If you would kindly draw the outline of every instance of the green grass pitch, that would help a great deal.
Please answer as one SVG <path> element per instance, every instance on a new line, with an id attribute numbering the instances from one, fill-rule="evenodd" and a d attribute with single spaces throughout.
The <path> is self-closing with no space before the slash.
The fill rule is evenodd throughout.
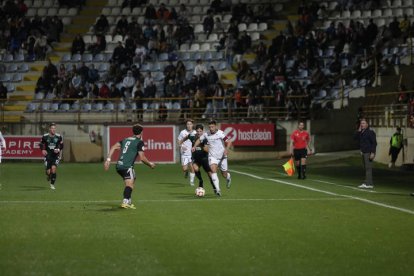
<path id="1" fill-rule="evenodd" d="M 119 209 L 124 185 L 112 166 L 109 172 L 104 172 L 101 164 L 60 164 L 55 192 L 49 189 L 41 163 L 16 163 L 4 162 L 0 167 L 0 275 L 306 275 L 414 275 L 414 198 L 409 195 L 414 189 L 414 174 L 376 165 L 374 172 L 375 189 L 371 192 L 356 189 L 362 178 L 362 170 L 359 158 L 354 157 L 339 159 L 321 155 L 309 159 L 308 179 L 301 180 L 283 175 L 281 165 L 284 160 L 230 162 L 233 184 L 230 190 L 226 190 L 224 178 L 220 178 L 223 194 L 221 198 L 215 198 L 208 182 L 205 198 L 195 198 L 194 190 L 184 178 L 179 165 L 159 165 L 154 171 L 142 165 L 136 165 L 137 185 L 132 197 L 137 210 Z"/>

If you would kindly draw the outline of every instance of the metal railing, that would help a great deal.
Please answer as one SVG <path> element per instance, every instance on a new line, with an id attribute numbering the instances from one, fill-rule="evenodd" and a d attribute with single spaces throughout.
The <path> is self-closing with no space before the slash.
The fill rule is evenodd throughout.
<path id="1" fill-rule="evenodd" d="M 233 95 L 228 97 L 208 97 L 200 101 L 183 97 L 171 98 L 145 98 L 125 100 L 120 98 L 72 99 L 45 99 L 29 101 L 18 100 L 19 103 L 25 102 L 28 106 L 23 114 L 23 122 L 41 123 L 53 120 L 57 122 L 73 122 L 79 124 L 91 122 L 96 123 L 118 123 L 129 121 L 175 123 L 186 118 L 191 118 L 199 120 L 208 120 L 212 118 L 222 121 L 272 121 L 292 119 L 304 119 L 309 118 L 310 112 L 305 96 L 286 96 L 285 101 L 291 101 L 289 106 L 276 106 L 276 100 L 274 96 L 264 96 L 262 103 L 254 105 L 248 103 L 247 97 L 242 97 L 240 102 L 236 101 Z M 0 123 L 5 123 L 7 111 L 3 111 L 4 102 L 1 111 Z M 8 100 L 6 106 L 12 106 L 15 102 Z M 70 108 L 62 110 L 62 105 Z"/>

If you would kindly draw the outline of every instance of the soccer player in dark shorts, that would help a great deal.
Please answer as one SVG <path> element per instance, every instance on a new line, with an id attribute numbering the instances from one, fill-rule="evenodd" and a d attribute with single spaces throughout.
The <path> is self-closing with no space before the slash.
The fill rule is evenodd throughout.
<path id="1" fill-rule="evenodd" d="M 294 157 L 295 161 L 296 169 L 298 173 L 298 179 L 306 179 L 306 159 L 308 154 L 311 154 L 310 143 L 310 136 L 308 132 L 304 128 L 305 125 L 303 121 L 299 121 L 298 127 L 291 135 L 290 150 L 290 154 Z"/>
<path id="2" fill-rule="evenodd" d="M 63 147 L 63 139 L 61 135 L 56 132 L 56 124 L 52 123 L 49 127 L 49 133 L 44 134 L 39 145 L 43 155 L 46 169 L 46 173 L 48 182 L 50 181 L 50 188 L 55 191 L 55 184 L 57 176 L 56 172 L 60 161 Z"/>
<path id="3" fill-rule="evenodd" d="M 110 166 L 111 158 L 115 150 L 121 150 L 116 166 L 116 170 L 119 175 L 123 178 L 125 186 L 123 194 L 123 201 L 120 208 L 131 209 L 136 209 L 132 203 L 131 196 L 134 186 L 136 177 L 134 169 L 134 165 L 137 155 L 143 163 L 148 166 L 152 169 L 155 168 L 155 164 L 149 161 L 146 157 L 144 151 L 144 143 L 142 139 L 142 134 L 143 128 L 140 124 L 135 124 L 132 128 L 133 136 L 126 138 L 121 141 L 114 144 L 111 148 L 109 152 L 106 160 L 104 164 L 104 169 L 108 170 Z"/>
<path id="4" fill-rule="evenodd" d="M 210 176 L 211 172 L 211 169 L 209 165 L 208 158 L 208 150 L 205 149 L 207 140 L 205 140 L 199 144 L 195 149 L 195 150 L 192 154 L 193 166 L 196 176 L 199 180 L 199 187 L 203 187 L 203 180 L 201 176 L 200 168 L 202 167 L 206 173 L 207 173 L 210 180 L 210 182 L 214 190 L 214 184 Z M 204 134 L 204 130 L 203 125 L 199 124 L 197 124 L 195 129 L 196 129 L 196 141 L 201 136 Z M 193 144 L 194 146 L 194 141 Z"/>

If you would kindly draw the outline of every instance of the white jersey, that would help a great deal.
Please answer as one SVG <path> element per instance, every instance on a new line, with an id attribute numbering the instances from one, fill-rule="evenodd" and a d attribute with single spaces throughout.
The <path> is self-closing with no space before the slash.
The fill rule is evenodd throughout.
<path id="1" fill-rule="evenodd" d="M 0 149 L 2 148 L 6 148 L 6 142 L 0 130 Z M 0 153 L 1 155 L 1 150 Z"/>
<path id="2" fill-rule="evenodd" d="M 181 145 L 180 149 L 181 155 L 190 156 L 192 155 L 192 142 L 190 139 L 186 139 Z M 186 138 L 190 134 L 195 136 L 196 135 L 196 131 L 195 130 L 189 131 L 186 129 L 185 129 L 181 131 L 178 137 L 178 140 L 181 141 Z"/>
<path id="3" fill-rule="evenodd" d="M 222 130 L 218 130 L 213 134 L 209 132 L 211 131 L 209 131 L 205 133 L 200 137 L 200 141 L 202 141 L 207 140 L 209 149 L 209 157 L 212 157 L 219 160 L 223 159 L 224 155 L 225 147 L 224 142 L 228 139 Z"/>
<path id="4" fill-rule="evenodd" d="M 3 149 L 6 149 L 6 142 L 0 130 L 0 162 L 1 164 L 2 157 L 2 153 Z"/>

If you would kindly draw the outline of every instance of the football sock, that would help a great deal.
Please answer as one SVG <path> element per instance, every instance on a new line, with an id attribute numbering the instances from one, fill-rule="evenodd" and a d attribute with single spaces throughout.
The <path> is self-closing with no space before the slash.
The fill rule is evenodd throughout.
<path id="1" fill-rule="evenodd" d="M 54 185 L 55 183 L 57 174 L 55 173 L 51 173 L 51 184 Z"/>
<path id="2" fill-rule="evenodd" d="M 212 173 L 211 176 L 214 186 L 215 190 L 218 192 L 220 192 L 219 181 L 217 174 L 218 173 Z"/>
<path id="3" fill-rule="evenodd" d="M 190 177 L 190 182 L 193 183 L 195 178 L 195 173 L 190 173 L 192 172 L 189 173 Z"/>
<path id="4" fill-rule="evenodd" d="M 302 175 L 304 178 L 306 171 L 306 165 L 302 165 Z"/>
<path id="5" fill-rule="evenodd" d="M 199 181 L 203 181 L 201 174 L 201 173 L 202 172 L 199 171 L 195 172 L 195 175 Z"/>
<path id="6" fill-rule="evenodd" d="M 296 170 L 298 173 L 298 177 L 301 177 L 301 166 L 296 166 Z"/>
<path id="7" fill-rule="evenodd" d="M 210 175 L 209 174 L 209 179 L 212 186 L 215 191 L 215 186 L 213 181 Z"/>
<path id="8" fill-rule="evenodd" d="M 124 199 L 125 199 L 129 200 L 131 197 L 132 192 L 132 188 L 128 186 L 126 186 L 124 190 L 123 196 L 124 194 Z"/>

